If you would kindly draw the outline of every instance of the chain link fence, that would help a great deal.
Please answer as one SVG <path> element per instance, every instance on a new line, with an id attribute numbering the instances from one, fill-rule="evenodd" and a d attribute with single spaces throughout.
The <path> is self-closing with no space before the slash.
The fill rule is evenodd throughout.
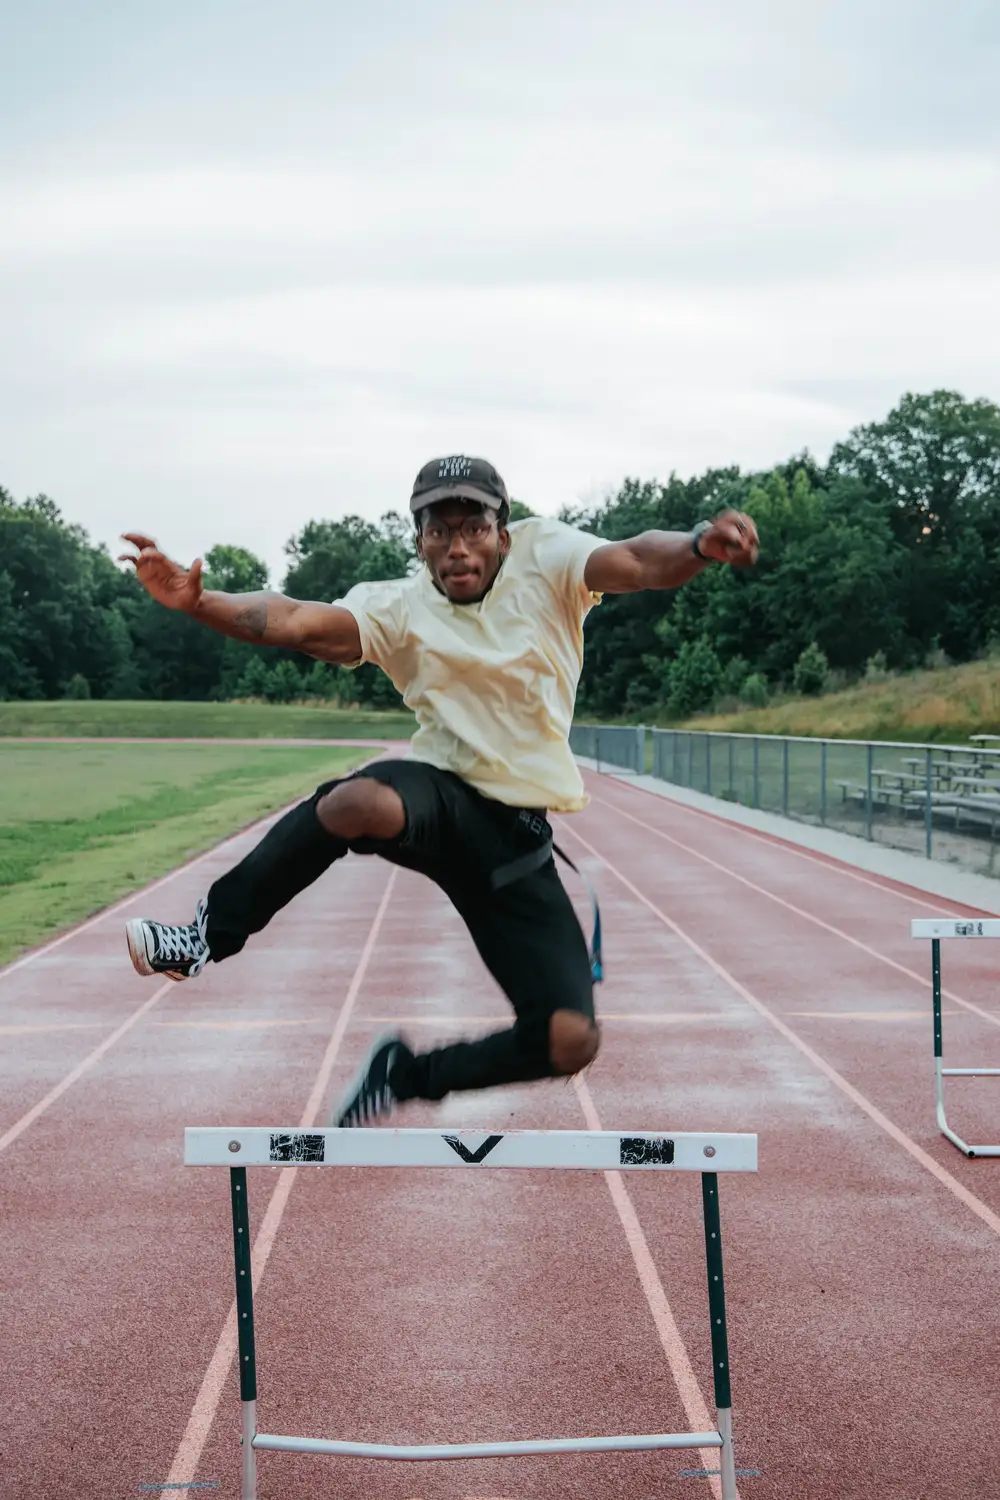
<path id="1" fill-rule="evenodd" d="M 858 836 L 874 842 L 991 875 L 1000 875 L 1000 748 L 835 740 L 593 725 L 575 727 L 570 739 L 573 750 L 608 767 L 647 772 L 659 779 L 721 799 Z"/>
<path id="2" fill-rule="evenodd" d="M 574 753 L 597 762 L 598 771 L 602 766 L 642 773 L 647 770 L 647 730 L 642 726 L 573 725 L 570 734 L 570 746 Z"/>

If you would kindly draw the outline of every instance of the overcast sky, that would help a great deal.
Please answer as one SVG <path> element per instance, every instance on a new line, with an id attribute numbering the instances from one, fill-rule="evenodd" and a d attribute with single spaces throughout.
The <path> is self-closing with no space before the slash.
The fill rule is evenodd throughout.
<path id="1" fill-rule="evenodd" d="M 664 479 L 717 465 L 766 466 L 806 447 L 822 458 L 853 424 L 882 417 L 904 391 L 946 386 L 1000 400 L 1000 12 L 996 0 L 482 0 L 171 0 L 38 0 L 5 7 L 0 26 L 0 483 L 19 498 L 42 491 L 112 548 L 121 529 L 146 529 L 184 561 L 223 540 L 251 547 L 282 577 L 284 541 L 309 518 L 405 509 L 412 477 L 429 456 L 480 453 L 497 464 L 513 493 L 542 512 L 598 496 L 627 476 Z"/>

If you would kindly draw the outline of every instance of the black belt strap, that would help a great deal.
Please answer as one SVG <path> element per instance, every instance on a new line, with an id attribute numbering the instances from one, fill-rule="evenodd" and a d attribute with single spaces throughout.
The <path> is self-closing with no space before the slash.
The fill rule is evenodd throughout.
<path id="1" fill-rule="evenodd" d="M 569 857 L 553 840 L 547 840 L 535 850 L 495 870 L 491 876 L 491 888 L 498 890 L 523 878 L 542 868 L 552 857 L 553 851 L 583 880 L 591 899 L 593 911 L 593 932 L 590 952 L 591 970 L 595 984 L 603 981 L 602 937 L 600 909 L 596 894 L 590 882 Z"/>

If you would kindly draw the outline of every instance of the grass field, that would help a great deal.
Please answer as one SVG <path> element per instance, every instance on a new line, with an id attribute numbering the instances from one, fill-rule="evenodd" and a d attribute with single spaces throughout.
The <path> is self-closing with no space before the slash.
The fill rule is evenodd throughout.
<path id="1" fill-rule="evenodd" d="M 409 739 L 416 724 L 409 712 L 365 712 L 339 709 L 327 705 L 305 706 L 256 703 L 201 703 L 142 701 L 0 701 L 0 737 L 139 737 L 168 738 Z"/>
<path id="2" fill-rule="evenodd" d="M 898 676 L 815 698 L 798 698 L 762 709 L 694 718 L 674 727 L 780 735 L 804 735 L 817 737 L 961 743 L 975 733 L 1000 733 L 1000 661 L 988 660 Z"/>
<path id="3" fill-rule="evenodd" d="M 0 964 L 144 885 L 247 824 L 312 791 L 318 782 L 336 777 L 372 754 L 363 747 L 243 747 L 232 745 L 115 745 L 94 744 L 0 745 Z"/>

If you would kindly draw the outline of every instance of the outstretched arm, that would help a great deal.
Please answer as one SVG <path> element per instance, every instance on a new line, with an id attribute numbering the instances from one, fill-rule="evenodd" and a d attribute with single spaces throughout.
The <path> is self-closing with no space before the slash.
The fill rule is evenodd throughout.
<path id="1" fill-rule="evenodd" d="M 186 569 L 174 562 L 158 549 L 155 541 L 140 534 L 125 534 L 124 539 L 137 549 L 135 554 L 123 554 L 119 560 L 133 563 L 138 579 L 154 599 L 168 608 L 181 611 L 225 635 L 248 642 L 291 648 L 335 664 L 347 664 L 359 661 L 363 652 L 358 624 L 350 611 L 332 604 L 298 601 L 274 592 L 236 594 L 207 590 L 203 587 L 201 558 Z"/>
<path id="2" fill-rule="evenodd" d="M 728 510 L 697 536 L 698 555 L 693 549 L 691 533 L 648 531 L 628 540 L 597 548 L 588 558 L 584 575 L 585 586 L 596 593 L 622 593 L 677 588 L 701 572 L 712 561 L 743 567 L 753 566 L 757 559 L 759 544 L 756 528 L 751 518 L 743 513 Z"/>

